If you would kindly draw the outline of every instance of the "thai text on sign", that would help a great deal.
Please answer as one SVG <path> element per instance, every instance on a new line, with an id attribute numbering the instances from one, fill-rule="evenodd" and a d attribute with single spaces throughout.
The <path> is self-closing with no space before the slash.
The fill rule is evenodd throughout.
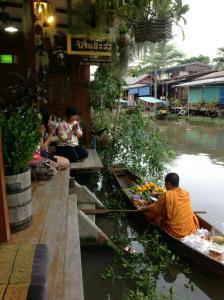
<path id="1" fill-rule="evenodd" d="M 112 54 L 112 43 L 106 38 L 97 39 L 83 36 L 73 35 L 68 34 L 67 37 L 67 53 L 70 54 L 84 56 L 84 55 L 93 56 L 111 56 Z"/>

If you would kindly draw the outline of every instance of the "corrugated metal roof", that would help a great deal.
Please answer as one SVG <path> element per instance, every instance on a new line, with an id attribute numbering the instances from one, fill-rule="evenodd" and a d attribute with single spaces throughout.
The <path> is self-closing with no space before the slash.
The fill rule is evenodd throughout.
<path id="1" fill-rule="evenodd" d="M 145 87 L 151 85 L 149 83 L 147 84 L 135 84 L 122 87 L 125 89 L 123 90 L 127 90 L 137 88 Z"/>
<path id="2" fill-rule="evenodd" d="M 169 70 L 182 68 L 185 67 L 193 65 L 198 65 L 208 67 L 208 69 L 212 69 L 213 67 L 209 65 L 199 62 L 196 61 L 196 62 L 189 63 L 185 64 L 181 64 L 172 66 L 159 69 L 158 72 Z"/>
<path id="3" fill-rule="evenodd" d="M 136 84 L 140 81 L 149 76 L 149 74 L 145 74 L 137 77 L 125 77 L 124 79 L 127 84 L 127 85 L 131 85 Z"/>
<path id="4" fill-rule="evenodd" d="M 175 83 L 177 84 L 182 82 L 182 81 L 186 82 L 187 80 L 191 80 L 192 82 L 193 78 L 194 80 L 198 80 L 198 79 L 203 77 L 209 73 L 210 75 L 211 71 L 205 71 L 207 72 L 203 72 L 187 75 L 177 76 L 173 78 L 169 79 L 159 80 L 159 84 L 175 84 Z M 190 79 L 192 78 L 192 80 Z"/>
<path id="5" fill-rule="evenodd" d="M 192 86 L 197 86 L 213 84 L 224 83 L 224 77 L 222 78 L 214 78 L 201 80 L 197 80 L 193 81 L 180 84 L 172 86 L 175 87 Z"/>
<path id="6" fill-rule="evenodd" d="M 209 74 L 199 77 L 197 80 L 201 80 L 205 79 L 214 78 L 224 77 L 224 71 L 221 71 L 217 72 L 213 72 Z"/>
<path id="7" fill-rule="evenodd" d="M 142 101 L 149 103 L 154 103 L 152 104 L 159 103 L 163 103 L 163 100 L 157 99 L 153 97 L 138 97 L 138 99 L 140 99 Z"/>

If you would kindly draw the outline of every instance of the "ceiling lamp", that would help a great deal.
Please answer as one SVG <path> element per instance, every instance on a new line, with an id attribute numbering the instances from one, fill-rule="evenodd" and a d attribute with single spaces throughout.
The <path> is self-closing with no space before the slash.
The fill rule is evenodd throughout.
<path id="1" fill-rule="evenodd" d="M 51 27 L 55 25 L 55 12 L 53 7 L 51 3 L 45 0 L 36 0 L 32 3 L 34 3 L 34 13 L 36 20 L 36 24 L 40 24 L 41 26 L 45 26 L 45 27 L 49 26 Z"/>
<path id="2" fill-rule="evenodd" d="M 18 29 L 17 28 L 12 26 L 7 26 L 9 27 L 5 27 L 4 30 L 10 33 L 13 33 L 18 31 Z"/>

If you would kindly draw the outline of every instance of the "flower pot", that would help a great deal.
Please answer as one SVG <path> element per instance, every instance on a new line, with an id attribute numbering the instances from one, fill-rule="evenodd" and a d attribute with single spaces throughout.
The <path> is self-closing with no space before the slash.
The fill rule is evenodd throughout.
<path id="1" fill-rule="evenodd" d="M 31 174 L 29 169 L 27 171 L 18 175 L 6 176 L 6 187 L 8 198 L 9 217 L 10 221 L 10 227 L 12 232 L 16 232 L 28 227 L 31 223 L 32 215 L 32 207 L 31 203 L 32 199 L 31 186 Z"/>
<path id="2" fill-rule="evenodd" d="M 117 41 L 117 46 L 118 44 L 119 48 L 124 48 L 128 47 L 130 39 L 129 34 L 127 33 L 122 33 L 124 34 L 119 34 Z"/>

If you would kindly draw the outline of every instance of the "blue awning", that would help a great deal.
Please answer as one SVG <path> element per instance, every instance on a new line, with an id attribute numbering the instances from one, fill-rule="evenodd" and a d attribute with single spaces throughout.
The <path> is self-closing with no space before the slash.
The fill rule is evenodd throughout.
<path id="1" fill-rule="evenodd" d="M 139 97 L 138 99 L 145 102 L 154 104 L 159 103 L 164 103 L 164 101 L 159 99 L 157 99 L 153 97 Z"/>

